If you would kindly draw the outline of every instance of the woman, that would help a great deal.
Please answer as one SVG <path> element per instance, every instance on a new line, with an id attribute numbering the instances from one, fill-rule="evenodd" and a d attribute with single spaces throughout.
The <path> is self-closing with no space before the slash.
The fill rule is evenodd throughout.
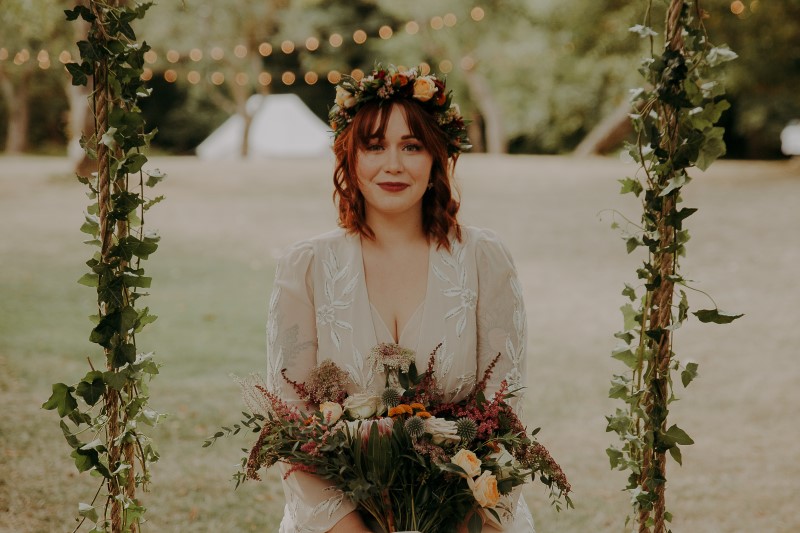
<path id="1" fill-rule="evenodd" d="M 380 67 L 359 82 L 349 78 L 337 86 L 336 104 L 331 110 L 336 166 L 333 179 L 341 229 L 296 244 L 279 260 L 269 312 L 268 329 L 269 359 L 267 384 L 283 398 L 302 403 L 280 375 L 283 368 L 291 380 L 305 381 L 312 367 L 329 357 L 349 374 L 348 394 L 382 391 L 384 378 L 371 370 L 365 360 L 371 348 L 380 342 L 393 342 L 416 351 L 416 366 L 425 369 L 430 352 L 441 342 L 434 371 L 453 402 L 464 398 L 498 352 L 502 353 L 485 395 L 490 396 L 505 378 L 513 388 L 522 385 L 525 373 L 526 323 L 520 288 L 509 253 L 494 234 L 486 230 L 459 226 L 456 216 L 460 205 L 453 192 L 453 171 L 459 152 L 468 147 L 464 121 L 441 80 L 410 70 Z M 370 532 L 352 503 L 324 481 L 306 473 L 294 472 L 283 482 L 287 502 L 280 532 Z M 483 531 L 499 530 L 532 533 L 533 519 L 517 489 L 509 498 L 500 524 L 487 512 Z"/>

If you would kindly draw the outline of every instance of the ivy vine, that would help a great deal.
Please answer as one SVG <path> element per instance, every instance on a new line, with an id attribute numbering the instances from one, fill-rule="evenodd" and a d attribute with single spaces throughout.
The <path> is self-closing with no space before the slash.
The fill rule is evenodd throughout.
<path id="1" fill-rule="evenodd" d="M 90 25 L 87 39 L 77 43 L 81 62 L 66 64 L 74 85 L 87 85 L 91 80 L 95 133 L 81 139 L 81 144 L 92 159 L 97 160 L 97 172 L 89 176 L 78 176 L 92 202 L 87 209 L 81 231 L 93 237 L 85 242 L 98 249 L 86 264 L 90 270 L 77 281 L 97 290 L 97 314 L 90 317 L 94 325 L 88 339 L 102 348 L 102 364 L 88 361 L 90 370 L 75 384 L 56 383 L 52 387 L 52 395 L 41 407 L 58 411 L 61 428 L 79 472 L 90 472 L 101 478 L 100 485 L 90 502 L 79 504 L 76 531 L 88 521 L 93 525 L 91 532 L 138 532 L 146 509 L 136 494 L 138 487 L 146 491 L 150 478 L 150 467 L 159 457 L 150 438 L 141 431 L 144 426 L 155 426 L 162 415 L 149 406 L 148 381 L 160 371 L 152 353 L 139 353 L 135 336 L 156 319 L 148 308 L 136 305 L 152 283 L 140 263 L 157 250 L 159 237 L 144 230 L 144 213 L 164 197 L 145 197 L 145 186 L 152 187 L 165 177 L 158 171 L 143 171 L 147 158 L 144 154 L 155 131 L 147 133 L 138 102 L 150 93 L 141 79 L 147 43 L 138 43 L 131 24 L 144 16 L 151 3 L 128 7 L 112 1 L 92 1 L 64 12 L 68 21 L 82 19 Z"/>
<path id="2" fill-rule="evenodd" d="M 704 14 L 697 1 L 670 0 L 666 11 L 663 51 L 656 52 L 656 33 L 652 24 L 653 2 L 648 0 L 644 23 L 632 27 L 631 31 L 650 41 L 650 56 L 643 61 L 640 71 L 648 84 L 632 91 L 633 123 L 638 141 L 625 147 L 638 166 L 637 176 L 621 179 L 621 194 L 633 194 L 642 200 L 643 213 L 639 224 L 627 219 L 623 226 L 615 221 L 612 227 L 621 230 L 629 254 L 641 246 L 647 250 L 647 258 L 636 272 L 638 285 L 625 284 L 622 294 L 630 300 L 621 308 L 624 319 L 623 329 L 614 335 L 620 341 L 611 356 L 626 365 L 626 372 L 613 375 L 609 396 L 626 404 L 607 417 L 607 430 L 618 433 L 621 444 L 607 448 L 611 468 L 629 472 L 626 488 L 631 497 L 633 513 L 625 523 L 638 532 L 664 533 L 672 518 L 665 505 L 666 453 L 681 465 L 681 446 L 693 444 L 691 437 L 676 424 L 668 425 L 669 406 L 674 399 L 673 376 L 679 374 L 684 388 L 697 376 L 698 366 L 692 362 L 681 364 L 673 350 L 673 334 L 689 317 L 687 290 L 692 288 L 680 272 L 678 259 L 684 256 L 689 234 L 683 222 L 698 209 L 680 206 L 682 188 L 691 181 L 686 169 L 694 167 L 704 171 L 725 152 L 723 128 L 716 125 L 729 104 L 724 98 L 724 89 L 718 78 L 718 66 L 737 57 L 726 45 L 712 46 L 703 25 Z M 714 307 L 693 312 L 701 322 L 728 323 L 741 316 L 724 313 L 709 296 Z"/>

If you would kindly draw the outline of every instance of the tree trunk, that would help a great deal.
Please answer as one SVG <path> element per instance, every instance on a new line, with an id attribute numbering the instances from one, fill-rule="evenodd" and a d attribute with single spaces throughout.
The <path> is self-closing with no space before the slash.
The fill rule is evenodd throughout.
<path id="1" fill-rule="evenodd" d="M 481 111 L 484 121 L 484 140 L 487 153 L 499 154 L 507 152 L 507 141 L 502 122 L 502 114 L 498 104 L 494 98 L 490 87 L 484 76 L 472 70 L 465 71 L 465 78 L 474 101 Z"/>
<path id="2" fill-rule="evenodd" d="M 573 151 L 574 156 L 582 157 L 607 154 L 617 148 L 633 130 L 629 114 L 635 111 L 631 103 L 626 100 L 620 104 L 589 132 Z M 640 100 L 635 105 L 640 109 L 644 102 Z"/>
<path id="3" fill-rule="evenodd" d="M 30 70 L 23 70 L 15 84 L 4 72 L 0 71 L 0 88 L 8 110 L 8 120 L 5 150 L 7 154 L 20 154 L 28 149 L 28 137 L 30 117 L 29 102 L 29 87 L 31 75 Z"/>

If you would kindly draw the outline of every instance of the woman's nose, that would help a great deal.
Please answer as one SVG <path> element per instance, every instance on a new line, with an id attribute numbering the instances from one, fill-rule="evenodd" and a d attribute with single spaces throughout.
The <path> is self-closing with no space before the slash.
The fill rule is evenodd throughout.
<path id="1" fill-rule="evenodd" d="M 387 159 L 385 168 L 387 172 L 395 173 L 401 171 L 403 167 L 402 163 L 401 154 L 399 150 L 394 148 L 390 148 L 387 152 Z"/>

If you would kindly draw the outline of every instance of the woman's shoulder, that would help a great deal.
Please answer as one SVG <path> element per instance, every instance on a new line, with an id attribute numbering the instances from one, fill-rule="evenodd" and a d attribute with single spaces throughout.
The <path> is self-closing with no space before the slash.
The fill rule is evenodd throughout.
<path id="1" fill-rule="evenodd" d="M 494 230 L 486 228 L 466 225 L 462 227 L 462 238 L 465 246 L 474 250 L 475 255 L 481 258 L 487 259 L 491 262 L 498 261 L 502 263 L 514 263 L 508 249 L 499 235 Z"/>
<path id="2" fill-rule="evenodd" d="M 286 247 L 280 255 L 282 261 L 293 262 L 302 259 L 311 260 L 317 254 L 319 249 L 348 243 L 353 239 L 343 229 L 338 228 L 333 230 L 296 242 Z"/>

